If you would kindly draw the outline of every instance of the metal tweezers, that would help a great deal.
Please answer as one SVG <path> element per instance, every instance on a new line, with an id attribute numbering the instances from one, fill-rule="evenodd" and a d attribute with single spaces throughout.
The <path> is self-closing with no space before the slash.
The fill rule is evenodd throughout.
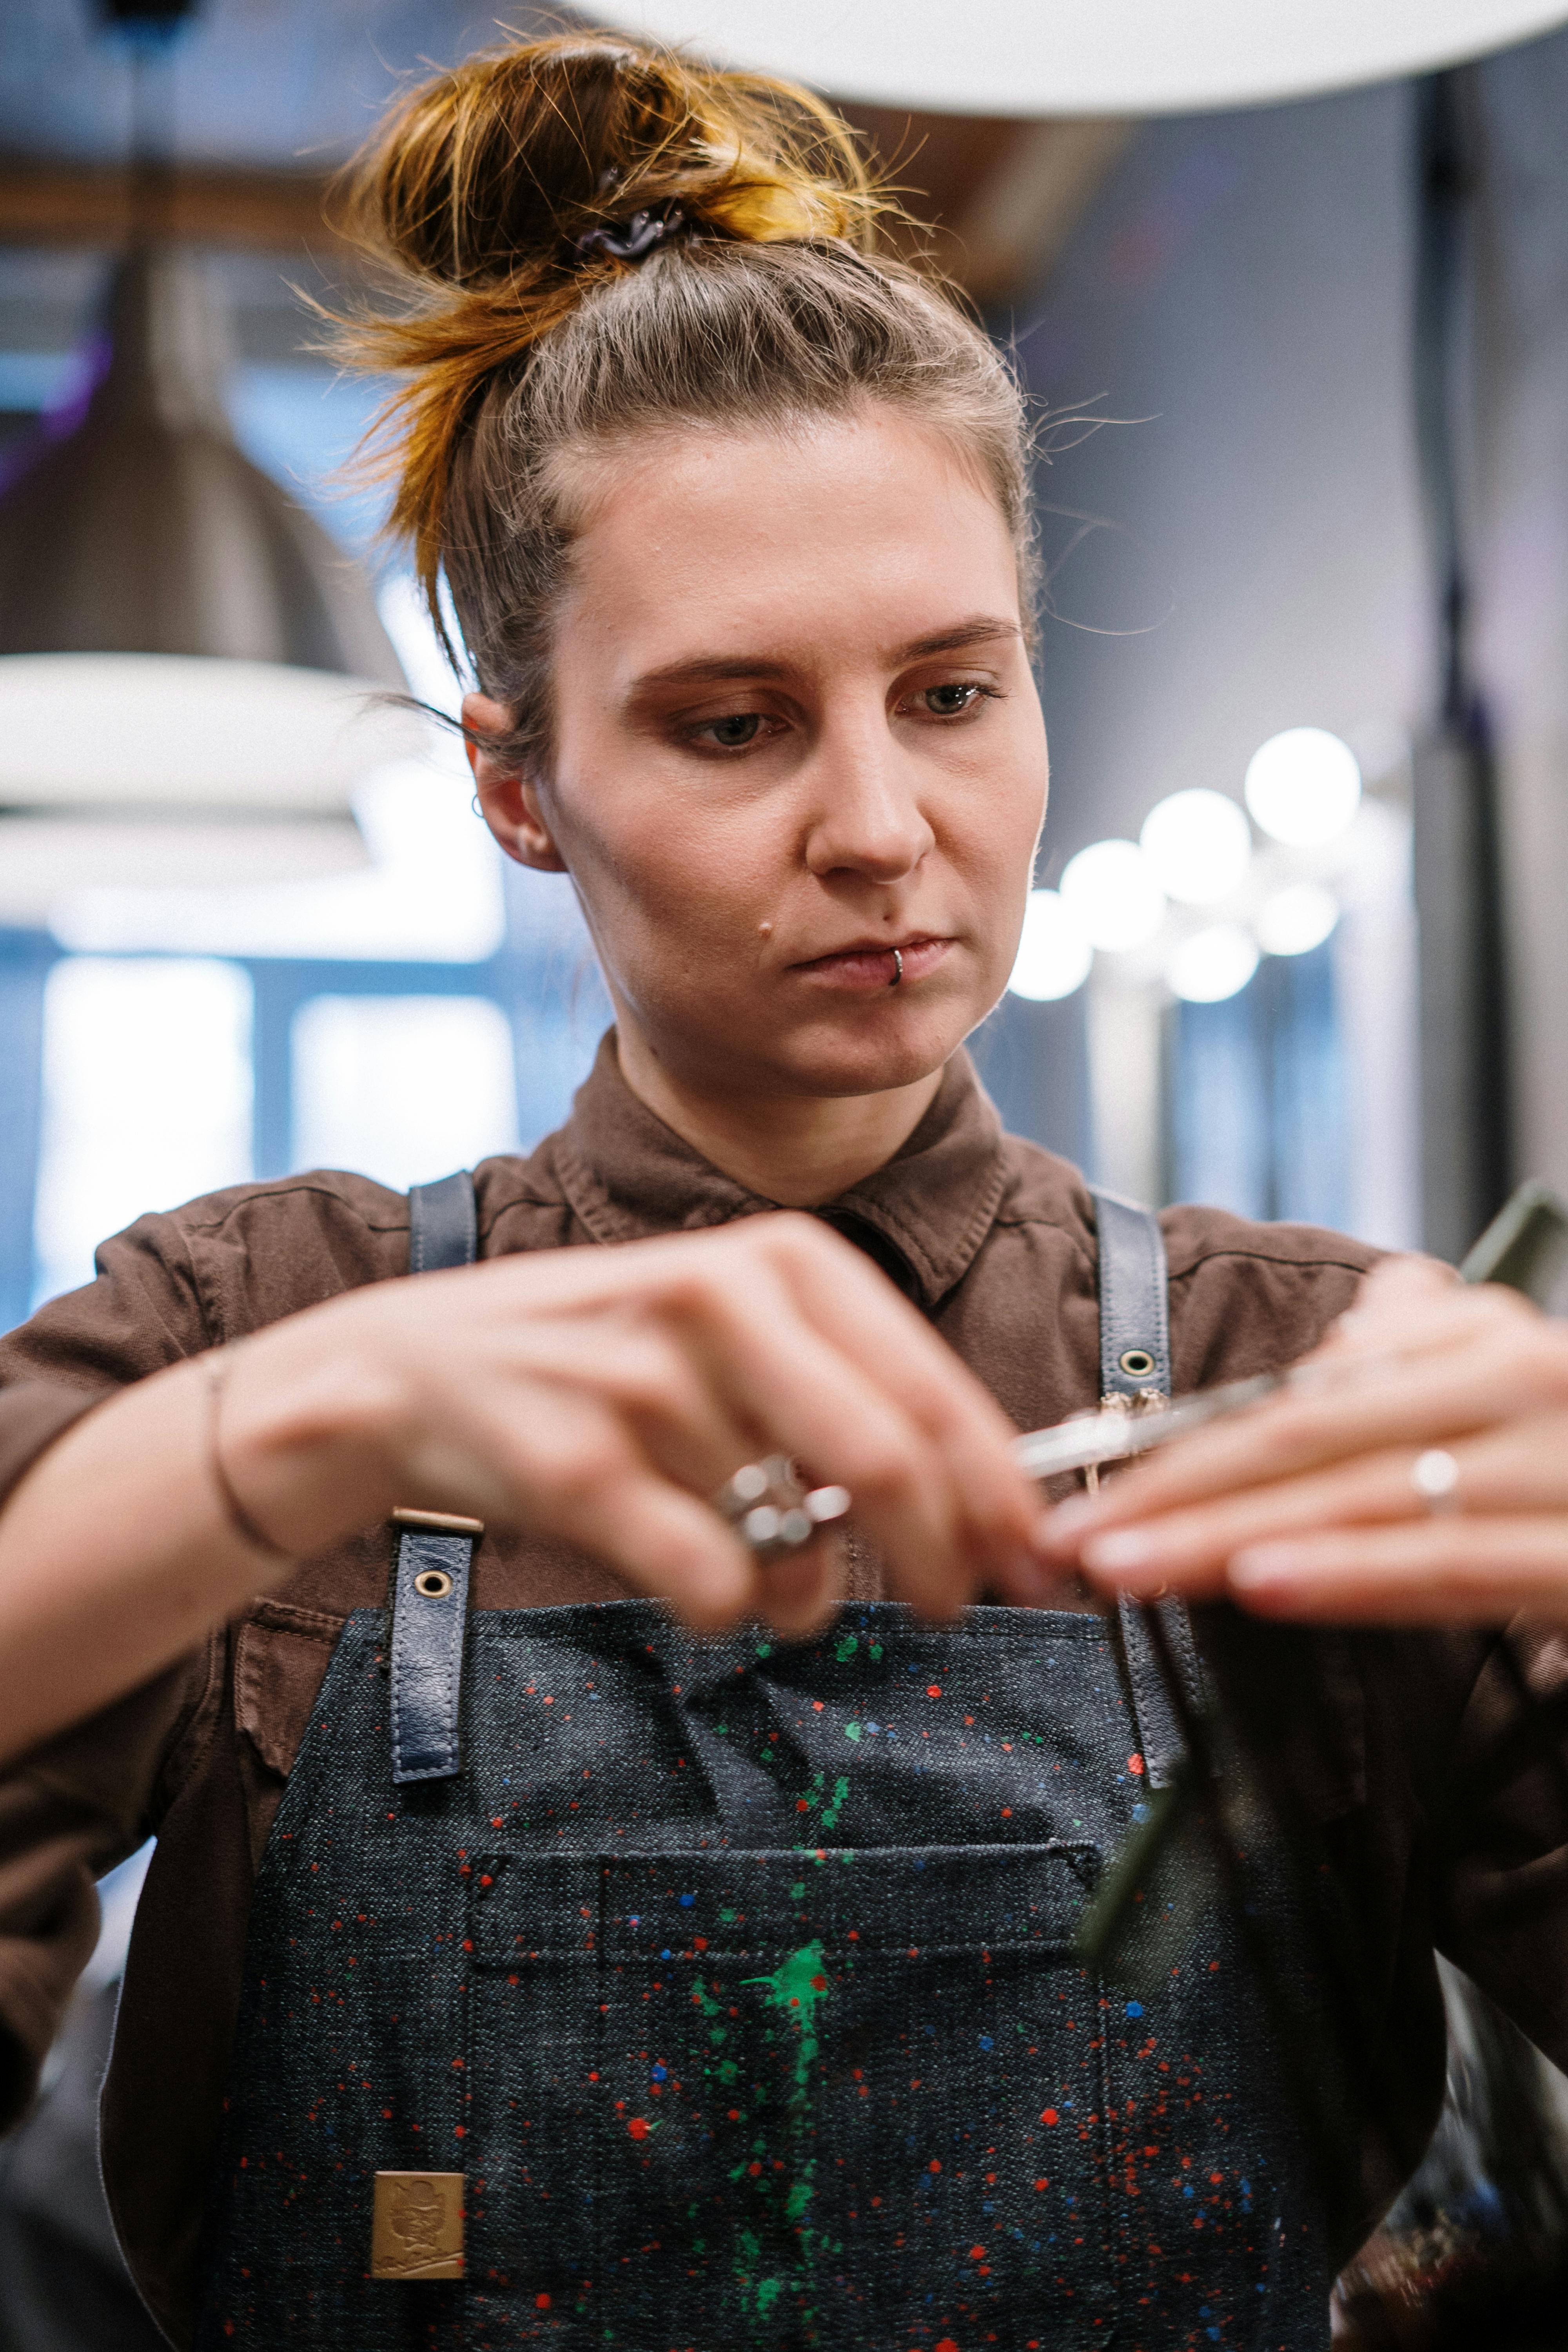
<path id="1" fill-rule="evenodd" d="M 1131 1404 L 1079 1414 L 1056 1426 L 1021 1436 L 1014 1444 L 1014 1456 L 1029 1477 L 1042 1480 L 1074 1470 L 1094 1468 L 1142 1453 L 1250 1405 L 1293 1381 L 1294 1372 L 1285 1370 L 1226 1383 L 1160 1408 L 1133 1409 Z"/>

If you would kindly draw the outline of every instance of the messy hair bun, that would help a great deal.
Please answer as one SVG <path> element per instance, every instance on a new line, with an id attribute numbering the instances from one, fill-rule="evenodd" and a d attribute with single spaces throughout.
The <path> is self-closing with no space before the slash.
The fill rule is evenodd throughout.
<path id="1" fill-rule="evenodd" d="M 474 58 L 412 92 L 393 110 L 344 182 L 348 224 L 402 284 L 398 309 L 346 322 L 339 343 L 351 362 L 402 379 L 383 414 L 380 449 L 395 488 L 389 527 L 410 542 L 437 625 L 442 571 L 480 682 L 515 712 L 518 758 L 536 758 L 549 740 L 548 631 L 569 542 L 557 461 L 567 449 L 662 423 L 766 424 L 880 398 L 920 410 L 963 441 L 991 478 L 1026 561 L 1022 419 L 1016 390 L 993 347 L 942 291 L 874 249 L 879 218 L 896 209 L 877 186 L 847 125 L 807 89 L 763 76 L 710 68 L 661 47 L 615 36 L 581 35 L 516 43 Z"/>

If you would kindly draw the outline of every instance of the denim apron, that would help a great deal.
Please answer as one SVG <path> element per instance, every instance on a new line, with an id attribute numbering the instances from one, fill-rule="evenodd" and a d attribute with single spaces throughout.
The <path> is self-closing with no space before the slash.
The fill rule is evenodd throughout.
<path id="1" fill-rule="evenodd" d="M 1137 1999 L 1084 1970 L 1073 1938 L 1105 1859 L 1127 1835 L 1173 1740 L 1126 1629 L 1085 1613 L 982 1607 L 939 1629 L 889 1603 L 853 1606 L 818 1640 L 695 1642 L 651 1603 L 467 1612 L 467 1538 L 416 1523 L 399 1537 L 392 1612 L 355 1612 L 338 1645 L 258 1871 L 224 2127 L 204 2238 L 197 2352 L 544 2347 L 689 2352 L 755 2346 L 899 2352 L 1161 2352 L 1179 2345 L 1304 2352 L 1327 2345 L 1329 2273 L 1308 2172 L 1226 1903 L 1196 1888 L 1175 1956 Z"/>

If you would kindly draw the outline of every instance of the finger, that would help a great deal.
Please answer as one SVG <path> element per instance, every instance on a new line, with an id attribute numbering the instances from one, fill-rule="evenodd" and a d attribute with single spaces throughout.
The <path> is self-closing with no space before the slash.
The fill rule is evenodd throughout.
<path id="1" fill-rule="evenodd" d="M 653 1463 L 700 1496 L 708 1496 L 743 1462 L 759 1451 L 759 1431 L 713 1381 L 708 1370 L 654 1322 L 629 1326 L 623 1311 L 612 1317 L 564 1316 L 552 1319 L 548 1338 L 548 1379 L 556 1401 L 575 1395 L 588 1414 L 613 1412 Z"/>
<path id="2" fill-rule="evenodd" d="M 1200 1507 L 1179 1510 L 1090 1536 L 1082 1549 L 1083 1571 L 1096 1586 L 1144 1595 L 1163 1586 L 1200 1595 L 1222 1590 L 1227 1560 L 1242 1549 L 1334 1527 L 1427 1517 L 1430 1507 L 1413 1481 L 1418 1453 L 1402 1447 L 1331 1469 L 1244 1490 Z M 1533 1423 L 1456 1444 L 1451 1450 L 1466 1511 L 1568 1511 L 1568 1419 L 1551 1415 Z"/>
<path id="3" fill-rule="evenodd" d="M 1438 1317 L 1456 1297 L 1462 1299 L 1471 1295 L 1459 1282 L 1456 1271 L 1439 1260 L 1415 1254 L 1401 1254 L 1382 1260 L 1361 1277 L 1352 1306 L 1331 1325 L 1320 1345 L 1320 1352 L 1380 1344 L 1380 1327 L 1389 1322 L 1429 1315 Z"/>
<path id="4" fill-rule="evenodd" d="M 591 1496 L 584 1493 L 569 1514 L 557 1509 L 552 1531 L 602 1558 L 634 1592 L 666 1601 L 690 1628 L 703 1633 L 724 1633 L 759 1614 L 761 1589 L 756 1559 L 708 1505 L 649 1470 L 631 1469 Z"/>
<path id="5" fill-rule="evenodd" d="M 1568 1527 L 1561 1514 L 1431 1520 L 1379 1529 L 1345 1529 L 1258 1548 L 1239 1555 L 1229 1566 L 1226 1585 L 1235 1599 L 1253 1613 L 1317 1622 L 1399 1624 L 1499 1623 L 1523 1611 L 1568 1622 Z"/>
<path id="6" fill-rule="evenodd" d="M 860 1255 L 837 1240 L 832 1258 L 814 1245 L 793 1252 L 797 1236 L 789 1235 L 789 1273 L 807 1313 L 869 1381 L 895 1382 L 900 1409 L 916 1427 L 943 1475 L 950 1510 L 979 1582 L 1026 1583 L 1031 1599 L 1039 1581 L 1038 1492 L 1019 1468 L 1012 1449 L 1017 1433 L 994 1400 L 951 1349 Z M 846 1251 L 854 1261 L 855 1281 L 846 1281 L 839 1259 Z"/>
<path id="7" fill-rule="evenodd" d="M 849 1489 L 858 1518 L 874 1536 L 904 1597 L 929 1615 L 948 1615 L 963 1604 L 974 1581 L 974 1569 L 963 1559 L 950 1494 L 936 1458 L 899 1401 L 873 1384 L 798 1309 L 788 1287 L 765 1258 L 751 1263 L 743 1297 L 730 1284 L 703 1286 L 689 1302 L 695 1342 L 710 1353 L 714 1382 L 771 1430 L 779 1449 L 811 1461 L 816 1470 Z"/>
<path id="8" fill-rule="evenodd" d="M 842 1604 L 847 1583 L 847 1564 L 843 1545 L 827 1533 L 797 1552 L 762 1565 L 759 1573 L 759 1613 L 784 1639 L 799 1640 L 830 1623 Z"/>

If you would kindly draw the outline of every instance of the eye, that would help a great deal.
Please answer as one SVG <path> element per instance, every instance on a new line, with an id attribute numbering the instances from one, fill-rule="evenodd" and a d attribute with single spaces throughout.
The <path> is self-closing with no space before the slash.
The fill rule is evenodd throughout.
<path id="1" fill-rule="evenodd" d="M 723 750 L 744 750 L 757 740 L 764 724 L 763 715 L 754 711 L 731 714 L 702 723 L 692 730 L 692 740 Z"/>
<path id="2" fill-rule="evenodd" d="M 941 718 L 960 717 L 975 706 L 980 700 L 993 696 L 993 689 L 975 682 L 951 681 L 922 690 L 918 699 L 931 715 Z"/>

